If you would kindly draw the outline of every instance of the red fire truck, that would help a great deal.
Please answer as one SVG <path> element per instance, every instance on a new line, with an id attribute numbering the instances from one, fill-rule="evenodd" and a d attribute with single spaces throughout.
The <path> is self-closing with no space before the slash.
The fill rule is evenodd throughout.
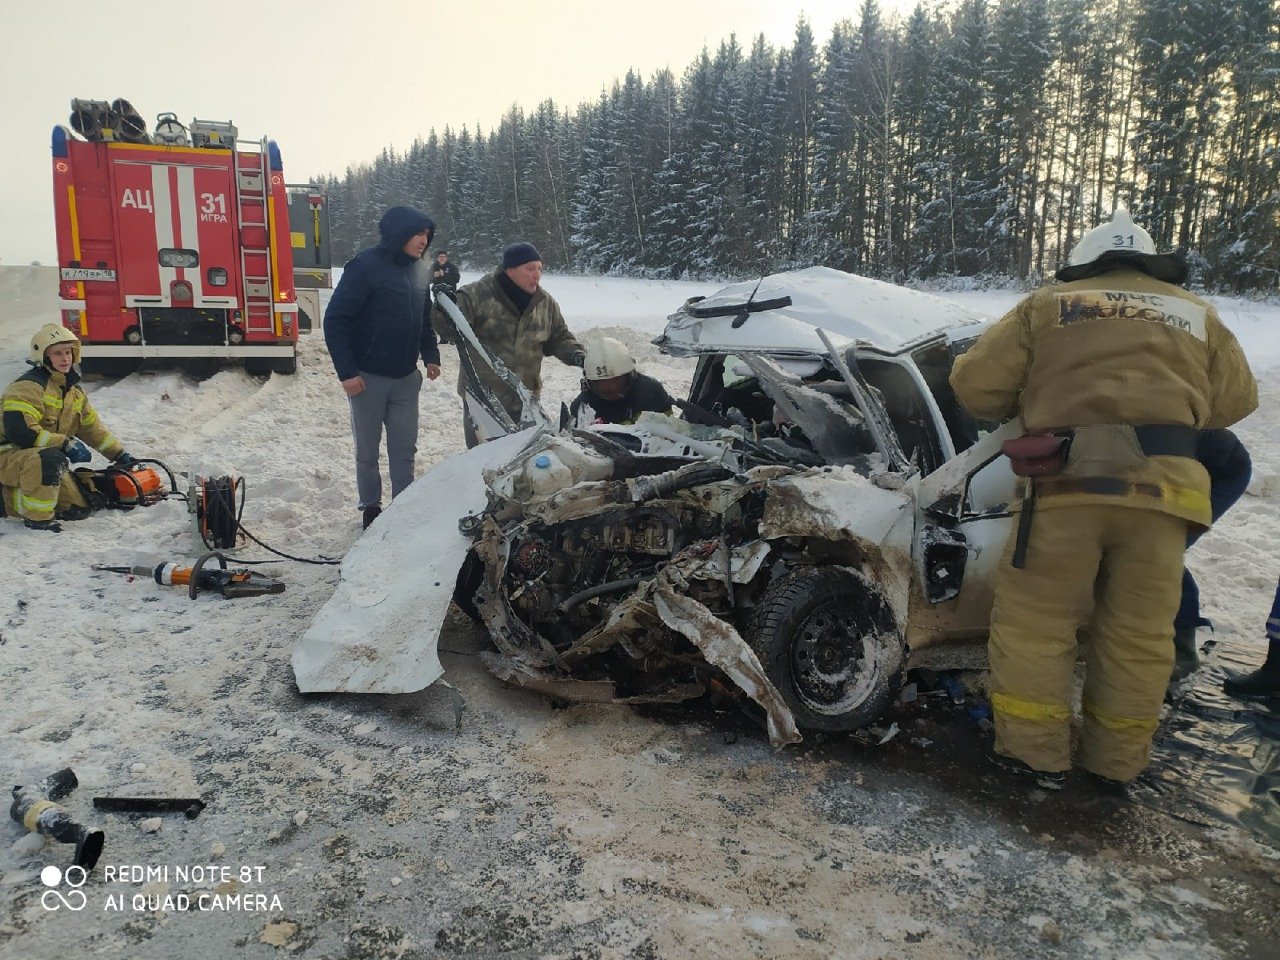
<path id="1" fill-rule="evenodd" d="M 120 375 L 147 358 L 241 358 L 251 373 L 295 372 L 298 331 L 287 198 L 279 148 L 272 140 L 244 141 L 230 122 L 194 120 L 186 127 L 172 114 L 162 114 L 152 134 L 127 101 L 72 101 L 71 130 L 58 125 L 51 136 L 62 322 L 81 339 L 84 372 Z"/>

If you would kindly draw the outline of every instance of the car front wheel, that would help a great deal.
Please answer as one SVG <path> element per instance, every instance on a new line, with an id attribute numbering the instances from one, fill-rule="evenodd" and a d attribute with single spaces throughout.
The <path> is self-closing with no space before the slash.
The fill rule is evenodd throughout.
<path id="1" fill-rule="evenodd" d="M 851 570 L 833 567 L 801 567 L 776 580 L 764 591 L 747 638 L 767 674 L 793 712 L 800 728 L 832 732 L 851 731 L 871 722 L 888 708 L 901 688 L 905 664 L 905 644 L 886 596 L 873 582 Z"/>

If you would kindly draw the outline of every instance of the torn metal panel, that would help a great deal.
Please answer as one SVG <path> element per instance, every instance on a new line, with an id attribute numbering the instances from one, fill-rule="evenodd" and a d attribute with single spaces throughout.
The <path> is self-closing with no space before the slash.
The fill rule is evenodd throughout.
<path id="1" fill-rule="evenodd" d="M 884 591 L 901 624 L 906 622 L 911 592 L 912 542 L 916 517 L 910 492 L 885 488 L 848 467 L 813 470 L 773 482 L 760 527 L 761 536 L 767 539 L 795 537 L 830 544 L 848 543 L 856 548 L 856 554 Z"/>
<path id="2" fill-rule="evenodd" d="M 496 646 L 511 659 L 534 666 L 553 664 L 565 666 L 563 660 L 546 639 L 523 623 L 513 612 L 504 586 L 510 543 L 491 517 L 485 517 L 480 536 L 473 549 L 483 565 L 484 580 L 472 599 Z"/>
<path id="3" fill-rule="evenodd" d="M 728 552 L 729 564 L 732 571 L 732 582 L 740 584 L 749 583 L 758 573 L 770 553 L 770 546 L 765 540 L 755 540 L 737 547 Z M 725 552 L 717 551 L 710 556 L 680 563 L 681 571 L 686 577 L 722 582 L 726 579 Z"/>
<path id="4" fill-rule="evenodd" d="M 796 726 L 792 712 L 768 677 L 755 654 L 731 624 L 714 615 L 706 606 L 679 592 L 680 579 L 669 566 L 658 579 L 653 592 L 654 604 L 664 623 L 684 636 L 696 645 L 708 662 L 722 670 L 759 705 L 766 711 L 769 740 L 776 748 L 798 742 L 803 739 Z"/>
<path id="5" fill-rule="evenodd" d="M 829 357 L 849 389 L 875 441 L 877 451 L 893 471 L 904 471 L 907 467 L 907 461 L 899 443 L 895 429 L 890 418 L 881 393 L 867 382 L 858 365 L 856 348 L 848 348 L 843 355 L 838 351 L 825 330 L 819 328 L 817 332 L 828 352 Z"/>
<path id="6" fill-rule="evenodd" d="M 423 689 L 443 674 L 435 646 L 453 595 L 458 570 L 472 544 L 457 531 L 460 517 L 484 508 L 487 493 L 479 478 L 481 467 L 504 462 L 530 438 L 530 430 L 451 456 L 397 497 L 348 552 L 341 565 L 341 582 L 294 647 L 291 664 L 301 692 L 407 693 Z"/>
<path id="7" fill-rule="evenodd" d="M 500 680 L 545 695 L 574 702 L 591 703 L 614 703 L 617 696 L 615 684 L 608 680 L 583 680 L 562 676 L 554 676 L 518 660 L 489 651 L 483 651 L 480 656 L 492 673 Z"/>
<path id="8" fill-rule="evenodd" d="M 1006 440 L 1021 436 L 1023 432 L 1020 419 L 1014 419 L 1002 425 L 996 430 L 983 436 L 967 449 L 916 483 L 917 499 L 922 508 L 927 508 L 945 495 L 962 495 L 971 474 L 983 464 L 1001 456 L 1001 445 Z M 1011 500 L 1013 495 L 1012 472 L 1010 468 L 1009 490 Z"/>
<path id="9" fill-rule="evenodd" d="M 484 426 L 497 432 L 490 435 L 482 435 L 482 439 L 488 440 L 532 426 L 550 430 L 554 429 L 551 421 L 538 403 L 536 397 L 504 363 L 478 339 L 470 325 L 455 303 L 442 293 L 435 297 L 435 305 L 445 313 L 453 325 L 465 349 L 458 350 L 463 374 L 464 396 L 476 427 Z M 522 405 L 520 417 L 516 422 L 490 389 L 486 388 L 477 372 L 477 364 L 484 364 L 516 394 Z"/>
<path id="10" fill-rule="evenodd" d="M 755 375 L 762 389 L 774 402 L 778 410 L 787 420 L 799 426 L 823 460 L 831 464 L 859 464 L 868 472 L 871 464 L 870 455 L 875 452 L 875 445 L 862 416 L 854 406 L 793 376 L 766 357 L 749 355 L 743 358 Z"/>
<path id="11" fill-rule="evenodd" d="M 596 627 L 584 633 L 564 655 L 567 660 L 579 659 L 620 645 L 633 659 L 642 660 L 656 652 L 650 639 L 662 623 L 650 599 L 651 581 L 646 581 L 635 588 L 634 592 L 617 603 L 610 611 L 606 619 Z"/>
<path id="12" fill-rule="evenodd" d="M 543 695 L 570 702 L 621 705 L 650 705 L 682 703 L 703 696 L 707 689 L 700 683 L 675 683 L 665 689 L 652 692 L 619 697 L 612 680 L 585 680 L 551 675 L 491 652 L 481 652 L 481 658 L 499 680 Z"/>
<path id="13" fill-rule="evenodd" d="M 847 540 L 873 549 L 883 543 L 902 512 L 910 510 L 911 498 L 903 492 L 885 489 L 863 477 L 850 467 L 832 467 L 812 470 L 775 480 L 770 486 L 761 531 L 766 540 L 784 537 L 808 537 L 838 542 Z"/>

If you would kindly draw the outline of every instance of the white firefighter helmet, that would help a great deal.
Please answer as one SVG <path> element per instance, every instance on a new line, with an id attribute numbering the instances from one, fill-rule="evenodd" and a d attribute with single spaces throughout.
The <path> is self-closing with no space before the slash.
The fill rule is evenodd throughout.
<path id="1" fill-rule="evenodd" d="M 64 343 L 72 343 L 73 355 L 73 362 L 78 365 L 81 360 L 81 345 L 79 340 L 75 335 L 60 324 L 50 323 L 41 327 L 33 336 L 31 340 L 31 346 L 28 362 L 35 366 L 43 366 L 45 359 L 45 353 L 49 347 Z"/>
<path id="2" fill-rule="evenodd" d="M 619 340 L 607 336 L 589 344 L 585 349 L 584 374 L 587 380 L 606 380 L 635 372 L 636 364 L 627 347 Z"/>
<path id="3" fill-rule="evenodd" d="M 1110 221 L 1099 225 L 1085 234 L 1070 252 L 1069 266 L 1081 266 L 1092 262 L 1107 252 L 1124 252 L 1148 255 L 1156 255 L 1155 245 L 1148 231 L 1134 223 L 1126 208 L 1118 205 Z"/>

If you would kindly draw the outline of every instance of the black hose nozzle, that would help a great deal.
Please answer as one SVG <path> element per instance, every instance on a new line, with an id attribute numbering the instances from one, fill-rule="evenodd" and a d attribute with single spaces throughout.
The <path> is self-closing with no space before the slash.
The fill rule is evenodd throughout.
<path id="1" fill-rule="evenodd" d="M 103 830 L 89 829 L 73 820 L 68 812 L 54 801 L 68 795 L 79 784 L 71 768 L 65 768 L 32 785 L 12 787 L 13 801 L 10 810 L 11 818 L 30 831 L 51 837 L 60 842 L 75 845 L 74 864 L 91 871 L 101 855 L 106 840 Z"/>

